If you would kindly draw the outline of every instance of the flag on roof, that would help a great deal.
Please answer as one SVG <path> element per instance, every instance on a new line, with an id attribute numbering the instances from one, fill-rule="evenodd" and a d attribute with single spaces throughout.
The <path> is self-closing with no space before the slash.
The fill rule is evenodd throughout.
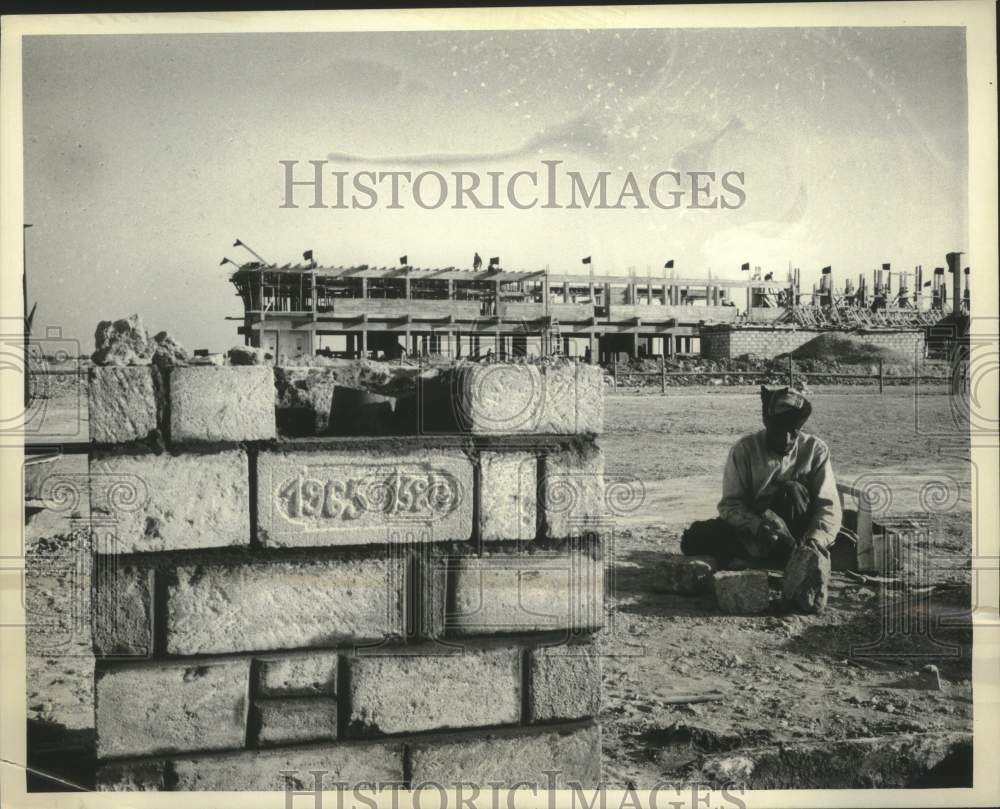
<path id="1" fill-rule="evenodd" d="M 665 270 L 666 269 L 670 269 L 674 268 L 674 260 L 672 259 L 667 261 L 664 265 Z"/>
<path id="2" fill-rule="evenodd" d="M 591 255 L 586 257 L 582 258 L 582 264 L 590 264 L 592 263 L 592 259 Z"/>
<path id="3" fill-rule="evenodd" d="M 750 262 L 746 262 L 741 265 L 741 271 L 749 271 L 750 269 Z"/>
<path id="4" fill-rule="evenodd" d="M 408 263 L 408 255 L 404 255 L 399 258 L 399 261 L 400 265 L 406 266 Z"/>

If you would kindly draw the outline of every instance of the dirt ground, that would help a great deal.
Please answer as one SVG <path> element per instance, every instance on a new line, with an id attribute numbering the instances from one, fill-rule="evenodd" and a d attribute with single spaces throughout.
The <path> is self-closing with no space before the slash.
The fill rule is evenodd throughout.
<path id="1" fill-rule="evenodd" d="M 759 397 L 749 389 L 687 389 L 662 395 L 614 395 L 608 399 L 606 432 L 601 441 L 611 482 L 618 476 L 637 479 L 645 490 L 643 504 L 618 521 L 613 548 L 613 615 L 607 634 L 604 723 L 604 775 L 608 782 L 642 787 L 704 773 L 705 756 L 750 748 L 784 747 L 798 743 L 971 730 L 971 632 L 968 615 L 971 536 L 969 444 L 951 413 L 951 397 L 930 391 L 853 389 L 831 388 L 813 391 L 814 414 L 806 429 L 828 442 L 840 483 L 884 482 L 891 499 L 888 514 L 934 511 L 940 524 L 931 542 L 927 580 L 936 586 L 930 594 L 913 596 L 851 581 L 844 573 L 834 572 L 828 608 L 821 616 L 797 616 L 776 608 L 764 616 L 738 617 L 718 613 L 711 595 L 688 597 L 660 592 L 658 570 L 666 554 L 679 552 L 680 533 L 691 520 L 714 516 L 726 453 L 737 437 L 759 429 Z M 927 664 L 937 665 L 944 685 L 941 691 L 916 689 L 912 676 Z M 722 700 L 690 704 L 668 704 L 676 694 L 722 692 Z M 901 607 L 911 619 L 908 631 L 896 617 Z M 852 774 L 844 772 L 842 786 L 852 786 Z"/>
<path id="2" fill-rule="evenodd" d="M 838 481 L 851 483 L 882 482 L 890 499 L 889 514 L 933 511 L 939 523 L 931 544 L 928 580 L 936 589 L 922 600 L 851 581 L 844 573 L 834 573 L 828 609 L 822 616 L 796 616 L 776 608 L 764 616 L 738 617 L 719 614 L 711 595 L 687 597 L 660 592 L 658 570 L 665 554 L 678 553 L 681 530 L 692 520 L 714 516 L 727 449 L 740 436 L 759 428 L 759 400 L 754 388 L 673 388 L 666 394 L 609 394 L 603 446 L 609 479 L 638 482 L 642 500 L 617 520 L 611 547 L 611 614 L 605 634 L 604 777 L 609 784 L 644 786 L 704 773 L 705 757 L 740 750 L 825 741 L 971 731 L 971 636 L 969 608 L 971 529 L 970 470 L 967 428 L 952 416 L 953 400 L 938 389 L 889 388 L 880 396 L 874 388 L 834 387 L 813 389 L 814 414 L 806 430 L 822 436 L 830 446 Z M 29 663 L 28 714 L 44 749 L 48 728 L 84 738 L 92 726 L 93 660 L 80 645 L 86 638 L 73 631 L 69 648 L 43 648 L 53 628 L 42 626 L 28 637 L 38 653 Z M 44 571 L 30 583 L 39 613 L 65 615 L 67 594 Z M 75 402 L 50 401 L 46 415 L 64 431 L 86 435 L 86 415 Z M 919 690 L 908 678 L 929 663 L 938 666 L 943 682 L 942 690 Z M 720 701 L 670 705 L 678 694 L 721 692 Z M 896 620 L 901 604 L 916 630 L 901 635 Z M 52 740 L 54 755 L 66 736 L 58 732 Z M 844 772 L 842 786 L 853 785 L 851 773 Z"/>

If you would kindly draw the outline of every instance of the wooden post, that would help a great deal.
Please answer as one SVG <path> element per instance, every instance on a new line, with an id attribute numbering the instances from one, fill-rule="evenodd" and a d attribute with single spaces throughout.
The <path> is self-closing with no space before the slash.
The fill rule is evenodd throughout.
<path id="1" fill-rule="evenodd" d="M 661 393 L 666 393 L 666 370 L 665 355 L 661 353 Z"/>
<path id="2" fill-rule="evenodd" d="M 878 366 L 878 373 L 879 393 L 882 394 L 884 385 L 884 374 L 883 359 L 879 357 Z"/>
<path id="3" fill-rule="evenodd" d="M 791 387 L 795 381 L 793 376 L 794 372 L 793 358 L 791 353 L 789 353 L 788 360 L 788 386 Z"/>
<path id="4" fill-rule="evenodd" d="M 613 381 L 613 389 L 616 390 L 618 386 L 618 367 L 616 352 L 612 352 L 612 359 Z"/>

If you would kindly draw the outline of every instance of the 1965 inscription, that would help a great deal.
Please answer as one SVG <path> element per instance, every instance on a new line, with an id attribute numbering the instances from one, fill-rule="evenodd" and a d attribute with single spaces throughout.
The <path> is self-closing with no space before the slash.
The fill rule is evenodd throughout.
<path id="1" fill-rule="evenodd" d="M 406 516 L 439 519 L 454 511 L 458 506 L 461 494 L 460 485 L 454 476 L 444 471 L 408 472 L 397 470 L 368 474 L 360 477 L 308 476 L 302 473 L 283 480 L 276 490 L 276 505 L 281 514 L 291 520 L 355 521 L 367 516 Z"/>

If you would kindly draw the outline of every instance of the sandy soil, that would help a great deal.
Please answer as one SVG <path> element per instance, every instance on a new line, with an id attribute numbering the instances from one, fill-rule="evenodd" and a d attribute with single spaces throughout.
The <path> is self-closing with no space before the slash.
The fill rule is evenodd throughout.
<path id="1" fill-rule="evenodd" d="M 668 395 L 616 395 L 608 400 L 607 431 L 601 440 L 611 477 L 638 478 L 645 490 L 644 504 L 618 522 L 613 550 L 613 617 L 606 636 L 610 656 L 605 659 L 604 770 L 608 782 L 644 786 L 690 776 L 706 754 L 778 744 L 971 729 L 970 632 L 967 612 L 971 539 L 968 443 L 952 418 L 950 397 L 924 391 L 916 402 L 912 389 L 876 394 L 833 388 L 814 392 L 814 415 L 807 428 L 829 443 L 839 481 L 884 480 L 893 496 L 889 514 L 921 512 L 929 503 L 939 509 L 940 526 L 933 541 L 930 580 L 938 586 L 923 602 L 879 587 L 856 584 L 841 573 L 834 573 L 828 610 L 821 616 L 799 616 L 776 610 L 765 616 L 737 617 L 719 614 L 711 596 L 686 597 L 659 592 L 657 570 L 666 553 L 678 553 L 680 533 L 691 520 L 713 516 L 726 452 L 738 436 L 759 429 L 759 398 L 745 389 L 671 391 Z M 951 618 L 924 636 L 900 637 L 896 623 L 882 624 L 894 605 L 908 605 L 910 617 Z M 926 664 L 937 664 L 945 684 L 941 692 L 916 689 L 910 677 Z M 673 694 L 722 691 L 720 701 L 681 705 L 665 704 Z"/>

